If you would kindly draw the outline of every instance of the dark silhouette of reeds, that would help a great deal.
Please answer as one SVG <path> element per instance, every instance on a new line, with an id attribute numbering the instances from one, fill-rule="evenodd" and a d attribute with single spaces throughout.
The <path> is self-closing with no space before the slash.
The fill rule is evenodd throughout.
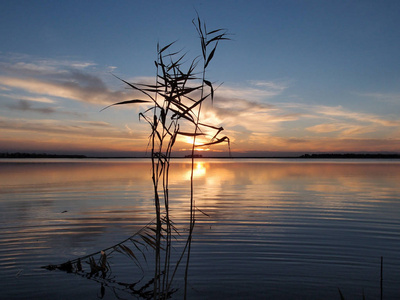
<path id="1" fill-rule="evenodd" d="M 215 55 L 217 47 L 222 40 L 229 40 L 226 29 L 207 30 L 206 26 L 198 17 L 192 21 L 200 40 L 202 54 L 185 64 L 186 56 L 179 51 L 172 51 L 175 41 L 163 47 L 157 46 L 156 74 L 154 84 L 134 83 L 129 82 L 116 76 L 120 80 L 135 91 L 139 91 L 145 99 L 134 99 L 118 102 L 104 108 L 103 110 L 115 105 L 144 104 L 150 104 L 148 108 L 139 114 L 139 118 L 147 122 L 151 129 L 148 145 L 151 149 L 152 177 L 154 191 L 155 219 L 136 234 L 117 244 L 92 254 L 58 265 L 50 265 L 45 267 L 51 270 L 56 269 L 76 273 L 95 280 L 101 280 L 101 294 L 104 294 L 104 287 L 112 287 L 114 293 L 122 287 L 128 288 L 132 293 L 144 298 L 163 299 L 169 298 L 174 291 L 172 287 L 173 280 L 180 265 L 185 262 L 185 283 L 184 298 L 186 294 L 192 236 L 195 223 L 194 170 L 195 151 L 198 147 L 214 145 L 226 142 L 229 148 L 229 138 L 225 136 L 220 137 L 223 128 L 214 124 L 208 124 L 201 121 L 201 112 L 204 101 L 209 100 L 213 102 L 215 90 L 213 83 L 206 79 L 206 70 Z M 169 172 L 171 156 L 175 143 L 180 136 L 193 138 L 191 150 L 190 204 L 189 221 L 185 244 L 181 253 L 176 261 L 171 261 L 171 247 L 174 235 L 180 234 L 174 225 L 170 215 L 169 206 Z M 139 282 L 133 283 L 117 282 L 112 276 L 110 255 L 118 253 L 126 256 L 133 260 L 136 265 L 141 268 L 139 255 L 146 259 L 148 248 L 154 250 L 155 256 L 155 269 L 153 278 L 137 289 Z M 200 137 L 209 139 L 201 144 L 196 144 L 196 139 Z M 82 266 L 82 261 L 86 262 L 90 267 L 86 272 Z"/>

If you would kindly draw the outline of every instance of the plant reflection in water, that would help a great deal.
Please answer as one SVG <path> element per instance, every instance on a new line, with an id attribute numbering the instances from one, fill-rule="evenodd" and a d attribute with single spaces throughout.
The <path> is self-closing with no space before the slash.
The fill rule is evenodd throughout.
<path id="1" fill-rule="evenodd" d="M 212 83 L 205 78 L 206 69 L 213 57 L 219 42 L 228 39 L 226 31 L 222 29 L 208 31 L 198 17 L 193 22 L 201 42 L 201 55 L 189 64 L 187 71 L 182 70 L 185 55 L 176 52 L 171 54 L 169 49 L 174 43 L 158 49 L 158 58 L 155 63 L 157 70 L 156 81 L 154 85 L 130 83 L 121 79 L 128 86 L 146 96 L 148 100 L 136 99 L 119 102 L 109 106 L 152 102 L 153 106 L 138 115 L 148 123 L 152 131 L 149 138 L 149 145 L 151 145 L 152 179 L 154 190 L 155 219 L 131 237 L 115 245 L 92 254 L 57 265 L 51 265 L 44 267 L 50 270 L 56 269 L 81 275 L 101 283 L 101 297 L 105 296 L 105 287 L 110 287 L 119 299 L 118 291 L 127 292 L 148 299 L 167 299 L 176 291 L 172 286 L 180 265 L 184 265 L 184 297 L 186 299 L 191 245 L 196 209 L 194 198 L 194 177 L 205 171 L 200 164 L 195 164 L 195 150 L 225 142 L 229 143 L 228 137 L 219 137 L 222 127 L 204 123 L 200 121 L 202 103 L 207 99 L 214 100 L 214 88 Z M 171 154 L 176 141 L 189 138 L 191 142 L 190 205 L 188 228 L 184 231 L 173 224 L 169 208 L 169 173 Z M 123 255 L 131 259 L 142 273 L 141 278 L 134 282 L 121 280 L 116 273 L 113 264 L 116 255 Z M 149 277 L 142 267 L 144 261 L 148 265 L 154 264 L 154 275 Z M 180 243 L 180 255 L 172 253 L 172 241 Z M 155 252 L 154 261 L 148 259 L 148 250 Z M 202 69 L 198 73 L 197 66 L 202 61 Z"/>
<path id="2" fill-rule="evenodd" d="M 100 291 L 101 299 L 105 294 L 105 288 L 110 289 L 118 299 L 123 294 L 130 294 L 138 296 L 145 299 L 168 299 L 176 290 L 172 286 L 179 262 L 174 266 L 170 266 L 171 246 L 171 240 L 174 234 L 181 235 L 175 226 L 164 216 L 161 219 L 161 230 L 157 230 L 157 222 L 151 222 L 133 235 L 121 242 L 103 250 L 57 265 L 50 265 L 43 267 L 49 270 L 60 270 L 69 273 L 73 273 L 100 283 Z M 152 264 L 149 260 L 151 252 L 156 253 L 156 257 L 160 258 L 163 252 L 165 263 L 161 269 L 159 264 L 155 265 L 156 270 L 153 278 L 149 278 L 145 273 L 144 264 Z M 128 277 L 132 280 L 132 276 L 125 273 L 121 266 L 132 266 L 132 261 L 136 268 L 133 274 L 135 274 L 134 281 L 129 281 Z M 119 263 L 115 266 L 121 273 L 115 272 L 114 265 L 116 261 Z M 186 241 L 190 241 L 187 236 Z M 123 277 L 127 277 L 126 281 Z"/>

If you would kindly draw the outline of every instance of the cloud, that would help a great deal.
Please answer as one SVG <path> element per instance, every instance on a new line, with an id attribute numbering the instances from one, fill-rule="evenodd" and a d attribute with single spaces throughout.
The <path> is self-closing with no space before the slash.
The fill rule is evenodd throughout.
<path id="1" fill-rule="evenodd" d="M 0 116 L 0 126 L 1 130 L 0 145 L 1 151 L 36 151 L 45 152 L 58 151 L 62 153 L 80 153 L 81 151 L 98 152 L 110 152 L 117 153 L 123 151 L 127 153 L 133 151 L 143 151 L 148 142 L 148 132 L 136 130 L 134 135 L 130 135 L 126 130 L 118 128 L 106 122 L 65 120 L 42 119 L 40 120 L 29 120 L 21 118 L 9 118 Z"/>
<path id="2" fill-rule="evenodd" d="M 372 132 L 376 130 L 376 128 L 369 126 L 364 126 L 348 123 L 329 123 L 325 124 L 320 124 L 306 128 L 306 130 L 319 134 L 323 134 L 336 132 L 339 133 L 344 136 L 360 135 L 361 134 L 368 133 Z"/>
<path id="3" fill-rule="evenodd" d="M 244 86 L 227 86 L 223 85 L 217 89 L 217 93 L 223 95 L 224 98 L 237 99 L 244 99 L 248 101 L 261 101 L 281 94 L 288 86 L 283 83 L 279 83 L 271 81 L 256 81 L 248 81 L 248 84 Z"/>
<path id="4" fill-rule="evenodd" d="M 75 62 L 71 63 L 67 63 L 73 68 L 76 68 L 81 69 L 86 68 L 91 66 L 95 66 L 97 64 L 86 62 Z"/>
<path id="5" fill-rule="evenodd" d="M 144 144 L 147 143 L 148 132 L 135 131 L 135 137 L 130 136 L 125 130 L 121 130 L 106 122 L 90 121 L 60 120 L 49 119 L 29 120 L 20 118 L 18 119 L 4 117 L 0 117 L 0 128 L 2 128 L 2 133 L 3 137 L 7 136 L 11 137 L 24 136 L 31 139 L 44 140 L 57 140 L 62 141 L 75 140 L 79 140 L 83 143 L 90 141 L 96 140 L 98 144 L 103 144 L 105 145 L 111 141 L 125 141 L 125 143 L 135 140 L 144 141 Z"/>
<path id="6" fill-rule="evenodd" d="M 296 120 L 298 116 L 294 113 L 286 113 L 279 107 L 265 101 L 282 93 L 288 86 L 272 82 L 260 81 L 249 81 L 249 85 L 240 87 L 223 86 L 217 90 L 215 100 L 211 105 L 209 101 L 206 107 L 207 111 L 211 116 L 209 117 L 216 118 L 223 122 L 228 123 L 233 126 L 240 125 L 247 128 L 253 123 L 263 120 L 262 123 L 283 122 Z"/>
<path id="7" fill-rule="evenodd" d="M 22 74 L 22 73 L 29 76 L 44 74 L 53 74 L 61 72 L 56 66 L 42 63 L 36 63 L 26 62 L 18 61 L 20 62 L 12 63 L 8 63 L 0 62 L 0 71 L 5 72 L 13 74 Z"/>
<path id="8" fill-rule="evenodd" d="M 316 105 L 297 103 L 285 103 L 279 107 L 285 111 L 297 111 L 299 114 L 299 118 L 296 123 L 297 127 L 302 130 L 297 131 L 304 136 L 309 132 L 320 135 L 333 136 L 344 138 L 353 136 L 364 137 L 382 136 L 383 137 L 395 136 L 395 133 L 400 130 L 400 120 L 392 115 L 380 115 L 372 113 L 368 113 L 357 111 L 352 111 L 341 106 L 336 106 Z"/>
<path id="9" fill-rule="evenodd" d="M 45 97 L 34 97 L 14 95 L 6 95 L 0 94 L 1 96 L 13 99 L 18 99 L 20 100 L 9 104 L 4 104 L 5 107 L 11 110 L 25 112 L 32 112 L 44 114 L 53 114 L 57 113 L 58 114 L 69 115 L 77 117 L 86 117 L 87 115 L 79 111 L 69 111 L 55 107 L 48 106 L 44 107 L 37 107 L 35 103 L 40 103 L 53 104 L 55 101 Z"/>
<path id="10" fill-rule="evenodd" d="M 21 100 L 15 104 L 13 104 L 7 105 L 7 107 L 14 110 L 27 111 L 40 112 L 38 113 L 50 114 L 55 112 L 55 109 L 53 108 L 48 107 L 36 108 L 32 106 L 32 104 L 27 101 L 23 100 Z"/>
<path id="11" fill-rule="evenodd" d="M 88 62 L 49 61 L 41 60 L 42 61 L 26 62 L 20 61 L 12 63 L 0 62 L 0 69 L 1 74 L 0 79 L 0 86 L 2 90 L 12 91 L 14 95 L 19 91 L 31 93 L 23 100 L 51 98 L 56 97 L 94 104 L 105 105 L 116 102 L 127 100 L 131 97 L 142 97 L 139 93 L 133 90 L 128 93 L 127 91 L 118 91 L 110 89 L 99 76 L 84 70 L 87 68 L 96 64 Z"/>
<path id="12" fill-rule="evenodd" d="M 29 101 L 45 103 L 55 103 L 55 101 L 54 100 L 47 97 L 35 97 L 25 96 L 14 94 L 0 94 L 0 96 L 12 99 L 22 100 Z"/>
<path id="13" fill-rule="evenodd" d="M 103 127 L 108 127 L 112 126 L 108 123 L 103 121 L 75 121 L 79 124 L 88 125 L 86 126 Z"/>
<path id="14" fill-rule="evenodd" d="M 328 124 L 319 124 L 311 127 L 305 128 L 308 130 L 317 133 L 328 133 L 335 132 L 343 130 L 344 126 L 341 124 L 330 123 Z"/>
<path id="15" fill-rule="evenodd" d="M 276 151 L 377 151 L 382 151 L 386 148 L 390 151 L 394 151 L 398 142 L 397 138 L 400 131 L 400 121 L 376 114 L 352 111 L 339 106 L 329 106 L 298 103 L 267 104 L 257 103 L 253 106 L 251 101 L 240 100 L 246 103 L 241 105 L 242 110 L 231 109 L 232 115 L 229 114 L 229 105 L 224 105 L 226 109 L 223 114 L 218 114 L 218 104 L 216 104 L 216 116 L 227 116 L 222 120 L 229 136 L 233 138 L 232 149 L 238 149 L 242 151 L 246 149 Z M 235 106 L 235 102 L 231 102 L 232 106 Z"/>
<path id="16" fill-rule="evenodd" d="M 202 122 L 208 124 L 212 124 L 226 128 L 219 136 L 227 135 L 231 139 L 232 145 L 242 147 L 242 144 L 248 147 L 259 147 L 265 145 L 271 136 L 282 128 L 283 123 L 296 121 L 301 117 L 301 113 L 285 109 L 278 104 L 269 103 L 268 100 L 273 100 L 274 97 L 280 95 L 287 89 L 287 85 L 279 83 L 263 81 L 250 81 L 245 85 L 239 86 L 229 86 L 225 85 L 215 90 L 215 98 L 213 102 L 207 100 L 204 104 L 202 110 Z"/>
<path id="17" fill-rule="evenodd" d="M 105 105 L 115 102 L 126 100 L 128 94 L 118 91 L 112 91 L 106 87 L 104 83 L 98 78 L 92 75 L 74 71 L 69 73 L 69 76 L 63 76 L 58 78 L 52 79 L 21 78 L 0 76 L 0 84 L 10 87 L 20 89 L 33 94 L 40 95 L 45 95 L 53 97 L 57 97 L 96 104 Z"/>
<path id="18" fill-rule="evenodd" d="M 400 94 L 390 93 L 354 93 L 359 96 L 371 98 L 375 99 L 380 102 L 382 101 L 398 105 L 400 102 Z"/>
<path id="19" fill-rule="evenodd" d="M 270 81 L 252 80 L 251 80 L 247 82 L 251 83 L 249 84 L 259 87 L 263 87 L 271 91 L 282 92 L 287 88 L 287 84 Z"/>
<path id="20" fill-rule="evenodd" d="M 18 74 L 23 74 L 31 76 L 37 75 L 41 75 L 63 73 L 69 69 L 78 69 L 80 70 L 96 66 L 96 64 L 91 62 L 87 62 L 66 60 L 59 60 L 49 59 L 33 58 L 27 55 L 16 54 L 12 54 L 5 57 L 0 57 L 0 70 L 3 72 Z"/>
<path id="21" fill-rule="evenodd" d="M 400 120 L 388 120 L 374 114 L 370 114 L 358 112 L 354 112 L 346 110 L 340 106 L 333 107 L 323 106 L 317 106 L 315 111 L 326 116 L 334 117 L 341 119 L 350 119 L 356 121 L 368 123 L 375 123 L 384 126 L 400 126 Z"/>

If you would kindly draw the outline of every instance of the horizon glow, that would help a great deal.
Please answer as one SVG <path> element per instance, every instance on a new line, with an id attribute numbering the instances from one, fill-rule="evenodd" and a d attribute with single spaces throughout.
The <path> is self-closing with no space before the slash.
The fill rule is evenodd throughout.
<path id="1" fill-rule="evenodd" d="M 0 120 L 0 152 L 74 153 L 88 155 L 122 155 L 146 152 L 150 130 L 146 121 L 139 122 L 138 113 L 146 109 L 146 105 L 110 108 L 100 113 L 100 109 L 110 104 L 143 96 L 128 88 L 111 74 L 133 82 L 154 83 L 156 44 L 164 45 L 177 40 L 176 50 L 183 50 L 189 63 L 200 51 L 195 30 L 191 23 L 197 10 L 209 29 L 226 28 L 232 33 L 232 41 L 227 41 L 219 46 L 207 77 L 217 85 L 223 83 L 215 92 L 214 104 L 208 103 L 202 113 L 203 120 L 225 128 L 224 132 L 231 140 L 232 154 L 257 155 L 264 153 L 359 152 L 400 152 L 400 80 L 399 65 L 400 3 L 396 1 L 370 1 L 346 3 L 329 3 L 317 1 L 286 1 L 276 3 L 248 3 L 240 0 L 233 6 L 227 6 L 224 2 L 188 1 L 139 3 L 133 11 L 128 4 L 99 1 L 95 12 L 89 9 L 91 4 L 77 1 L 54 3 L 50 1 L 17 3 L 7 2 L 0 14 Z M 210 147 L 207 156 L 227 154 L 228 146 L 223 144 Z M 188 142 L 183 139 L 175 145 L 175 152 L 184 154 Z M 19 22 L 23 17 L 28 22 Z"/>

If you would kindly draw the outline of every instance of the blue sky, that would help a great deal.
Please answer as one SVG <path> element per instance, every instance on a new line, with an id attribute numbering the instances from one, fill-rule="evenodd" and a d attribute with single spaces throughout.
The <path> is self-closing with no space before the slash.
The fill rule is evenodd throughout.
<path id="1" fill-rule="evenodd" d="M 238 155 L 268 153 L 297 153 L 345 151 L 383 151 L 400 152 L 400 17 L 400 1 L 288 1 L 3 1 L 0 13 L 0 152 L 33 152 L 125 155 L 146 151 L 149 129 L 145 123 L 138 121 L 138 113 L 147 107 L 115 108 L 99 112 L 101 108 L 111 103 L 129 99 L 136 96 L 110 73 L 131 81 L 151 82 L 155 78 L 156 43 L 164 45 L 176 40 L 175 50 L 183 49 L 191 59 L 200 54 L 199 41 L 192 23 L 197 11 L 209 29 L 228 28 L 232 40 L 220 44 L 207 76 L 211 81 L 224 84 L 217 90 L 213 107 L 209 106 L 204 115 L 206 119 L 223 126 L 232 143 L 232 151 Z M 226 150 L 226 146 L 213 146 L 214 154 Z M 183 141 L 175 147 L 177 151 L 186 149 Z"/>

